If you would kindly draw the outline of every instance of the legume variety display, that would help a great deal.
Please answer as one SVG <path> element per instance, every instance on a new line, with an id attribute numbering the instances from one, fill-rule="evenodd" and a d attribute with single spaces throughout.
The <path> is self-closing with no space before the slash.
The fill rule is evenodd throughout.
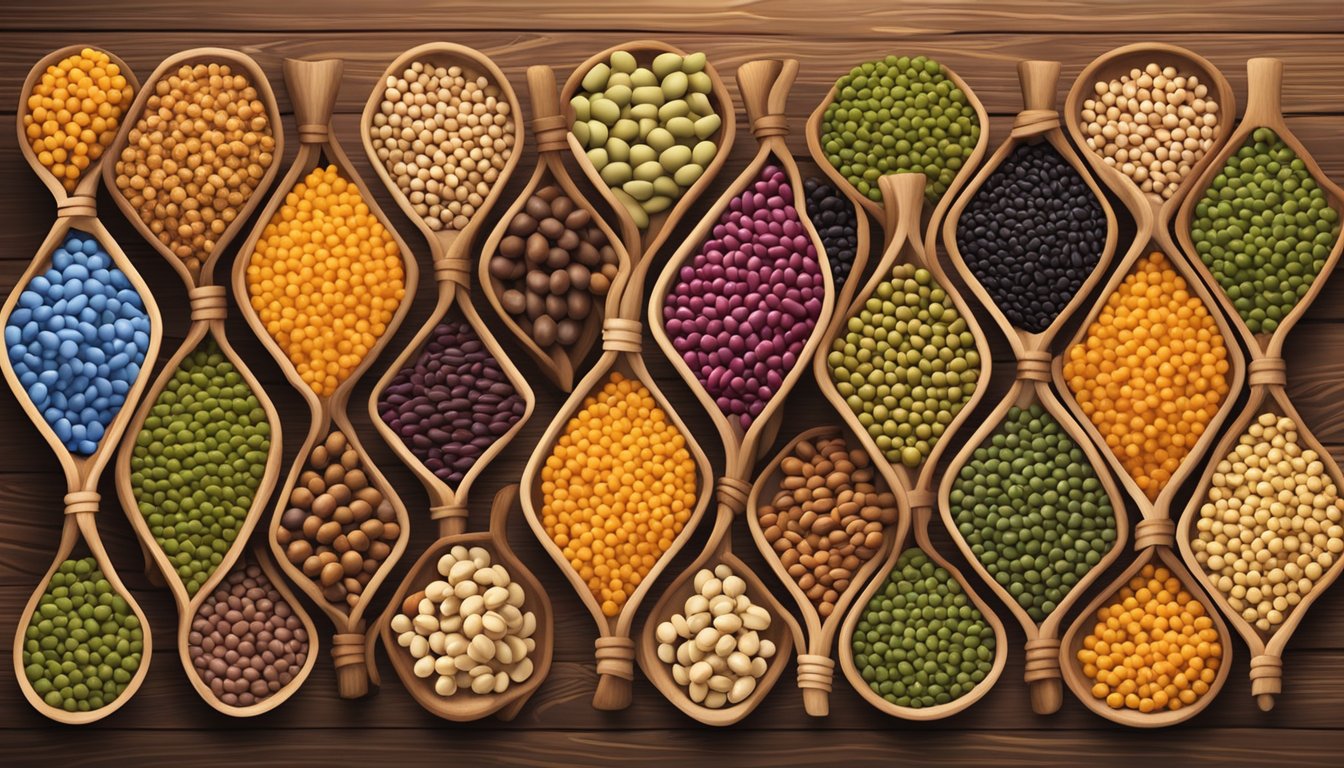
<path id="1" fill-rule="evenodd" d="M 918 548 L 906 549 L 865 608 L 851 639 L 855 664 L 875 694 L 900 707 L 925 708 L 949 703 L 965 695 L 989 675 L 994 662 L 996 640 L 993 630 L 956 580 Z"/>
<path id="2" fill-rule="evenodd" d="M 889 462 L 914 468 L 923 462 L 977 386 L 981 364 L 976 339 L 947 294 L 927 269 L 899 263 L 846 325 L 846 332 L 834 340 L 827 362 L 837 390 Z"/>
<path id="3" fill-rule="evenodd" d="M 599 390 L 587 397 L 558 440 L 541 473 L 541 523 L 592 592 L 606 617 L 615 617 L 664 552 L 668 550 L 693 513 L 697 503 L 697 467 L 682 434 L 642 383 L 614 371 Z"/>
<path id="4" fill-rule="evenodd" d="M 1025 408 L 1011 407 L 996 432 L 978 448 L 959 473 L 949 497 L 951 511 L 960 533 L 990 575 L 1010 593 L 1033 620 L 1042 622 L 1091 568 L 1097 565 L 1114 544 L 1117 536 L 1116 520 L 1109 497 L 1083 451 L 1070 438 L 1057 421 L 1038 404 Z"/>
<path id="5" fill-rule="evenodd" d="M 1317 453 L 1299 442 L 1297 424 L 1290 418 L 1268 412 L 1260 414 L 1239 438 L 1236 446 L 1217 464 L 1205 502 L 1201 506 L 1191 542 L 1196 561 L 1235 611 L 1262 633 L 1274 630 L 1337 562 L 1344 551 L 1344 500 Z"/>
<path id="6" fill-rule="evenodd" d="M 957 250 L 979 283 L 1014 326 L 1035 334 L 1046 330 L 1082 286 L 1102 256 L 1107 235 L 1107 220 L 1104 210 L 1083 176 L 1048 142 L 1019 144 L 984 182 L 963 211 L 956 230 Z"/>
<path id="7" fill-rule="evenodd" d="M 856 258 L 858 246 L 857 219 L 854 205 L 831 184 L 820 178 L 809 178 L 804 181 L 807 215 L 817 232 L 825 251 L 837 294 L 841 290 L 850 274 Z"/>
<path id="8" fill-rule="evenodd" d="M 681 269 L 666 298 L 662 316 L 673 346 L 725 415 L 747 430 L 781 387 L 820 318 L 825 287 L 817 251 L 794 206 L 792 186 L 780 166 L 767 164 L 753 183 L 731 201 L 696 254 Z"/>
<path id="9" fill-rule="evenodd" d="M 123 693 L 142 663 L 143 631 L 139 620 L 128 603 L 105 578 L 93 557 L 65 560 L 53 575 L 29 623 L 23 640 L 23 673 L 35 691 L 49 706 L 71 712 L 89 712 L 111 704 Z"/>
<path id="10" fill-rule="evenodd" d="M 1080 408 L 1145 495 L 1154 501 L 1213 419 L 1229 389 L 1229 362 L 1224 340 L 1209 310 L 1159 251 L 1140 259 L 1117 289 L 1107 299 L 1103 311 L 1089 327 L 1085 339 L 1066 352 L 1063 375 Z"/>
<path id="11" fill-rule="evenodd" d="M 890 55 L 881 60 L 865 63 L 835 81 L 835 99 L 827 106 L 821 125 L 821 146 L 829 161 L 861 194 L 876 202 L 883 199 L 877 181 L 881 175 L 902 172 L 924 173 L 928 179 L 926 196 L 931 204 L 940 200 L 979 141 L 981 128 L 978 117 L 966 94 L 954 83 L 940 63 L 923 56 L 910 57 Z"/>
<path id="12" fill-rule="evenodd" d="M 5 342 L 13 369 L 28 398 L 67 450 L 81 457 L 93 454 L 139 375 L 150 340 L 150 319 L 139 293 L 93 235 L 73 229 L 51 255 L 51 267 L 33 277 L 23 289 L 5 327 Z"/>
<path id="13" fill-rule="evenodd" d="M 26 110 L 22 116 L 23 133 L 39 163 L 46 167 L 68 192 L 73 192 L 89 166 L 98 160 L 114 138 L 123 112 L 132 102 L 134 89 L 120 68 L 104 51 L 85 47 L 79 53 L 68 56 L 49 66 L 34 84 L 25 101 Z"/>
<path id="14" fill-rule="evenodd" d="M 723 123 L 710 97 L 714 84 L 705 69 L 706 55 L 698 52 L 685 56 L 671 52 L 658 53 L 649 66 L 641 66 L 633 53 L 621 50 L 611 53 L 608 62 L 595 64 L 582 78 L 580 91 L 570 102 L 575 118 L 571 129 L 599 174 L 639 228 L 647 228 L 650 216 L 667 210 L 701 177 L 718 152 L 715 137 Z"/>
<path id="15" fill-rule="evenodd" d="M 208 337 L 181 362 L 148 414 L 131 450 L 130 477 L 134 498 L 156 541 L 174 565 L 188 595 L 194 595 L 220 564 L 246 519 L 265 471 L 271 438 L 271 423 L 252 390 L 212 337 Z"/>
<path id="16" fill-rule="evenodd" d="M 1339 214 L 1329 206 L 1325 191 L 1313 179 L 1302 160 L 1270 128 L 1258 128 L 1229 160 L 1204 193 L 1192 217 L 1190 234 L 1196 251 L 1253 333 L 1272 333 L 1308 291 L 1340 236 Z"/>

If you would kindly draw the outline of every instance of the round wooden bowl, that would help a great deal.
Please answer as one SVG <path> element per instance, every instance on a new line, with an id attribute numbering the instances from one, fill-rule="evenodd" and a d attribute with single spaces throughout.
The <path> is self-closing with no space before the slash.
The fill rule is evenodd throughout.
<path id="1" fill-rule="evenodd" d="M 750 61 L 738 69 L 738 82 L 751 127 L 760 144 L 757 154 L 719 198 L 665 265 L 649 297 L 649 323 L 659 347 L 708 413 L 723 442 L 726 458 L 725 476 L 747 481 L 761 450 L 767 450 L 773 442 L 780 423 L 774 419 L 816 352 L 834 308 L 834 285 L 825 250 L 806 212 L 806 201 L 801 174 L 786 145 L 787 127 L 783 125 L 788 95 L 799 65 L 795 59 Z M 681 281 L 681 270 L 698 255 L 735 199 L 754 184 L 765 166 L 773 161 L 783 170 L 793 190 L 793 205 L 816 252 L 824 289 L 822 306 L 812 331 L 798 353 L 798 362 L 784 374 L 781 384 L 746 430 L 738 418 L 726 415 L 697 375 L 686 362 L 667 333 L 664 312 L 668 295 Z"/>
<path id="2" fill-rule="evenodd" d="M 1190 233 L 1195 211 L 1205 192 L 1226 165 L 1227 161 L 1245 144 L 1249 136 L 1258 128 L 1270 128 L 1302 161 L 1307 171 L 1325 193 L 1329 207 L 1344 215 L 1344 190 L 1331 181 L 1286 124 L 1281 109 L 1283 61 L 1271 58 L 1252 58 L 1247 62 L 1248 82 L 1248 101 L 1242 121 L 1192 185 L 1192 193 L 1187 196 L 1176 219 L 1175 230 L 1180 245 L 1251 353 L 1252 360 L 1281 358 L 1283 345 L 1289 332 L 1303 316 L 1319 294 L 1344 253 L 1344 235 L 1337 238 L 1321 270 L 1306 293 L 1271 333 L 1252 334 L 1223 288 L 1197 253 Z"/>
<path id="3" fill-rule="evenodd" d="M 272 196 L 251 234 L 241 248 L 233 270 L 234 292 L 244 318 L 292 385 L 305 399 L 312 415 L 311 429 L 279 494 L 269 536 L 270 546 L 283 571 L 322 609 L 339 629 L 333 641 L 333 654 L 338 670 L 338 688 L 344 698 L 357 698 L 367 693 L 369 678 L 363 615 L 378 587 L 404 551 L 409 531 L 406 508 L 363 448 L 348 418 L 348 400 L 360 379 L 393 338 L 409 310 L 418 279 L 418 268 L 411 252 L 389 221 L 330 130 L 331 115 L 343 67 L 341 60 L 305 61 L 286 59 L 285 77 L 299 128 L 300 150 L 279 187 L 285 193 Z M 246 272 L 262 235 L 294 185 L 323 159 L 338 166 L 358 190 L 372 214 L 382 222 L 403 256 L 405 295 L 383 333 L 366 356 L 329 397 L 320 398 L 298 374 L 287 354 L 270 334 L 251 305 Z M 358 454 L 371 484 L 381 490 L 395 511 L 401 531 L 390 555 L 381 565 L 352 610 L 326 602 L 314 582 L 291 564 L 274 537 L 290 495 L 314 445 L 335 429 L 341 431 Z"/>
<path id="4" fill-rule="evenodd" d="M 25 606 L 18 621 L 12 648 L 13 666 L 20 690 L 32 707 L 48 719 L 68 725 L 83 725 L 102 719 L 124 706 L 136 693 L 146 677 L 152 657 L 152 639 L 150 626 L 143 611 L 132 594 L 121 581 L 105 551 L 96 527 L 96 512 L 89 510 L 67 512 L 64 520 L 61 539 L 51 566 Z M 142 630 L 142 651 L 140 664 L 127 686 L 116 700 L 96 710 L 70 712 L 47 704 L 41 695 L 34 690 L 26 675 L 23 655 L 29 620 L 33 615 L 52 578 L 62 563 L 69 558 L 81 537 L 89 553 L 96 561 L 105 578 L 117 594 L 123 597 L 138 620 Z M 89 500 L 67 501 L 72 504 L 87 504 Z"/>
<path id="5" fill-rule="evenodd" d="M 622 242 L 633 263 L 647 262 L 671 235 L 686 212 L 711 184 L 730 154 L 736 131 L 735 112 L 730 95 L 712 63 L 707 62 L 703 70 L 711 79 L 713 86 L 710 99 L 722 122 L 718 132 L 710 138 L 719 147 L 716 155 L 699 179 L 686 190 L 668 210 L 649 216 L 648 227 L 640 227 L 631 216 L 623 203 L 615 197 L 587 156 L 586 151 L 572 132 L 568 132 L 568 142 L 578 165 L 613 212 L 619 224 Z M 572 72 L 561 92 L 561 105 L 567 126 L 576 120 L 570 101 L 580 92 L 582 78 L 597 64 L 606 62 L 614 51 L 630 52 L 642 66 L 648 66 L 657 55 L 666 52 L 687 55 L 682 49 L 655 40 L 635 40 L 608 48 L 588 58 Z"/>
<path id="6" fill-rule="evenodd" d="M 233 706 L 223 703 L 204 682 L 193 664 L 188 644 L 193 621 L 211 592 L 201 589 L 184 613 L 187 618 L 179 623 L 178 640 L 180 658 L 187 678 L 200 697 L 215 710 L 229 716 L 242 718 L 260 715 L 281 705 L 296 693 L 306 680 L 315 665 L 319 650 L 319 641 L 314 623 L 306 610 L 285 583 L 263 548 L 258 547 L 249 555 L 257 564 L 285 602 L 299 619 L 308 635 L 308 649 L 304 664 L 288 684 L 261 701 L 249 706 Z M 243 559 L 236 562 L 239 567 L 245 566 L 249 560 Z"/>
<path id="7" fill-rule="evenodd" d="M 1176 538 L 1181 555 L 1195 579 L 1213 599 L 1228 622 L 1245 641 L 1252 655 L 1250 662 L 1251 692 L 1263 712 L 1274 707 L 1274 698 L 1282 689 L 1282 655 L 1292 635 L 1303 619 L 1309 606 L 1341 575 L 1338 559 L 1295 607 L 1290 608 L 1282 624 L 1267 631 L 1259 630 L 1232 607 L 1226 595 L 1216 587 L 1211 576 L 1196 559 L 1191 543 L 1198 534 L 1195 528 L 1219 464 L 1237 445 L 1249 426 L 1264 412 L 1292 419 L 1296 425 L 1299 445 L 1316 452 L 1335 488 L 1344 488 L 1344 475 L 1328 450 L 1309 432 L 1280 385 L 1252 385 L 1249 400 L 1240 415 L 1230 425 L 1214 451 L 1179 523 Z"/>
<path id="8" fill-rule="evenodd" d="M 938 226 L 961 188 L 971 177 L 987 149 L 990 123 L 988 113 L 972 89 L 956 72 L 942 62 L 938 62 L 945 76 L 964 93 L 968 103 L 975 111 L 981 131 L 979 140 L 971 153 L 965 157 L 962 167 L 937 203 L 927 211 L 922 224 L 912 225 L 911 229 L 927 228 L 921 239 L 932 255 Z M 808 119 L 806 130 L 808 149 L 818 166 L 831 182 L 877 221 L 884 230 L 884 248 L 889 245 L 895 234 L 898 225 L 889 206 L 859 194 L 850 181 L 831 164 L 821 144 L 822 124 L 826 111 L 836 98 L 836 88 L 834 84 Z"/>
<path id="9" fill-rule="evenodd" d="M 1026 681 L 1033 711 L 1038 714 L 1054 714 L 1062 704 L 1062 690 L 1058 651 L 1060 634 L 1066 617 L 1091 586 L 1124 551 L 1130 529 L 1124 499 L 1096 448 L 1050 389 L 1048 368 L 1036 367 L 1033 374 L 1042 378 L 1025 378 L 1022 371 L 1005 398 L 984 421 L 952 460 L 939 488 L 938 505 L 946 528 L 971 567 L 1022 626 L 1026 639 Z M 1116 538 L 1100 561 L 1090 568 L 1048 615 L 1039 623 L 1023 609 L 1007 588 L 991 575 L 960 531 L 960 527 L 951 510 L 950 496 L 961 470 L 974 458 L 974 454 L 997 433 L 1012 408 L 1027 408 L 1038 403 L 1083 452 L 1110 501 L 1116 526 Z"/>
<path id="10" fill-rule="evenodd" d="M 788 572 L 774 548 L 766 538 L 759 518 L 761 509 L 772 503 L 780 488 L 780 464 L 794 454 L 800 442 L 844 437 L 850 445 L 859 445 L 845 426 L 823 426 L 804 431 L 792 440 L 767 464 L 753 485 L 747 504 L 747 518 L 751 535 L 763 557 L 791 596 L 803 619 L 799 634 L 794 640 L 799 652 L 798 687 L 802 689 L 805 712 L 815 717 L 829 716 L 829 700 L 834 672 L 833 648 L 837 632 L 848 608 L 884 560 L 883 556 L 896 526 L 890 526 L 884 531 L 882 548 L 855 571 L 847 588 L 840 594 L 830 615 L 822 618 L 813 602 Z M 881 471 L 873 484 L 881 490 L 887 483 Z M 875 460 L 874 468 L 881 467 Z"/>
<path id="11" fill-rule="evenodd" d="M 664 697 L 685 714 L 706 725 L 722 727 L 734 724 L 749 715 L 767 696 L 783 672 L 800 631 L 791 614 L 780 604 L 771 591 L 749 567 L 732 553 L 730 531 L 734 512 L 721 505 L 710 540 L 702 554 L 671 584 L 649 614 L 637 647 L 637 660 L 642 671 Z M 692 701 L 687 688 L 678 684 L 672 675 L 671 666 L 658 658 L 657 626 L 676 613 L 680 613 L 687 599 L 696 593 L 693 579 L 701 569 L 712 569 L 721 564 L 726 565 L 747 583 L 747 595 L 753 603 L 766 609 L 772 616 L 771 626 L 759 633 L 763 640 L 769 640 L 776 645 L 776 653 L 768 662 L 767 671 L 758 679 L 752 692 L 740 702 L 719 708 L 711 708 Z"/>
<path id="12" fill-rule="evenodd" d="M 1142 541 L 1136 539 L 1135 545 L 1142 548 L 1132 564 L 1079 614 L 1062 639 L 1059 662 L 1062 669 L 1064 682 L 1081 702 L 1097 715 L 1121 725 L 1137 728 L 1160 728 L 1183 722 L 1195 716 L 1212 702 L 1225 683 L 1232 665 L 1233 652 L 1230 635 L 1218 611 L 1210 606 L 1208 599 L 1193 582 L 1189 573 L 1168 545 L 1145 546 Z M 1166 567 L 1205 605 L 1222 642 L 1223 655 L 1217 675 L 1209 690 L 1193 704 L 1174 710 L 1146 713 L 1128 709 L 1114 709 L 1092 695 L 1093 681 L 1084 676 L 1077 655 L 1086 637 L 1095 625 L 1097 611 L 1112 602 L 1116 594 L 1148 563 Z"/>
<path id="13" fill-rule="evenodd" d="M 214 47 L 203 47 L 183 51 L 166 58 L 147 79 L 145 88 L 137 90 L 136 98 L 129 107 L 108 152 L 118 159 L 128 144 L 131 131 L 142 115 L 157 83 L 182 67 L 203 64 L 227 64 L 236 73 L 244 74 L 265 106 L 267 120 L 275 141 L 273 160 L 233 220 L 216 240 L 212 250 L 204 257 L 199 277 L 193 277 L 179 257 L 160 241 L 117 186 L 117 161 L 103 164 L 101 171 L 107 190 L 125 217 L 148 244 L 168 262 L 190 290 L 200 286 L 213 285 L 212 272 L 228 245 L 242 231 L 252 214 L 261 203 L 279 171 L 284 152 L 283 127 L 280 110 L 274 93 L 264 71 L 251 57 L 240 51 Z"/>
<path id="14" fill-rule="evenodd" d="M 687 427 L 647 370 L 639 352 L 609 349 L 575 389 L 550 423 L 524 469 L 522 480 L 522 507 L 527 521 L 545 550 L 568 580 L 591 615 L 598 628 L 597 650 L 599 679 L 593 701 L 594 709 L 617 710 L 626 708 L 630 702 L 630 683 L 633 679 L 634 643 L 631 638 L 632 626 L 641 602 L 665 568 L 689 540 L 709 504 L 713 473 L 708 460 Z M 638 380 L 652 395 L 671 423 L 683 435 L 697 468 L 697 505 L 669 548 L 663 552 L 615 617 L 607 617 L 587 584 L 579 575 L 547 531 L 543 519 L 542 471 L 562 435 L 566 433 L 570 421 L 583 406 L 584 400 L 602 388 L 613 372 Z M 633 289 L 629 292 L 638 300 L 638 291 Z"/>
<path id="15" fill-rule="evenodd" d="M 554 612 L 544 587 L 507 544 L 507 520 L 517 503 L 519 486 L 510 485 L 502 488 L 493 501 L 488 532 L 462 534 L 440 538 L 417 560 L 393 595 L 385 612 L 377 621 L 377 630 L 396 673 L 418 704 L 432 714 L 447 720 L 462 722 L 478 720 L 493 714 L 500 720 L 512 720 L 544 681 L 550 670 L 554 647 Z M 390 624 L 407 596 L 423 589 L 429 582 L 442 578 L 437 570 L 438 560 L 455 546 L 481 547 L 490 551 L 493 562 L 505 566 L 511 578 L 524 586 L 526 593 L 524 610 L 534 613 L 538 622 L 534 636 L 537 648 L 527 657 L 535 662 L 533 674 L 521 683 L 512 685 L 503 693 L 478 694 L 466 689 L 446 698 L 435 692 L 431 678 L 418 678 L 413 672 L 414 660 L 406 649 L 399 645 Z"/>
<path id="16" fill-rule="evenodd" d="M 620 239 L 575 184 L 564 162 L 563 150 L 567 149 L 568 122 L 560 111 L 554 72 L 549 66 L 534 65 L 527 72 L 532 111 L 531 125 L 537 145 L 537 166 L 522 192 L 505 212 L 483 246 L 478 268 L 483 293 L 499 318 L 551 382 L 565 393 L 572 392 L 578 373 L 599 339 L 605 304 L 595 296 L 593 310 L 583 322 L 583 329 L 577 341 L 567 346 L 556 342 L 546 348 L 541 347 L 530 332 L 521 326 L 515 316 L 504 309 L 501 298 L 506 288 L 503 282 L 491 274 L 489 266 L 515 215 L 521 211 L 537 189 L 546 184 L 555 184 L 578 207 L 589 212 L 593 225 L 598 227 L 616 252 L 618 272 L 630 271 L 630 258 Z"/>
<path id="17" fill-rule="evenodd" d="M 27 103 L 35 85 L 48 69 L 68 57 L 79 53 L 86 48 L 91 48 L 107 55 L 111 63 L 116 65 L 138 98 L 140 91 L 140 82 L 133 72 L 120 57 L 105 49 L 95 46 L 75 44 L 55 50 L 40 59 L 30 70 L 21 87 L 16 121 L 18 146 L 22 155 L 57 202 L 59 208 L 72 198 L 92 198 L 96 196 L 100 167 L 116 145 L 115 140 L 82 172 L 74 192 L 68 192 L 63 185 L 46 166 L 40 163 L 26 134 L 22 119 L 30 112 Z M 127 116 L 132 111 L 127 107 L 119 118 L 124 126 Z"/>
<path id="18" fill-rule="evenodd" d="M 886 557 L 874 576 L 850 606 L 840 630 L 838 645 L 840 665 L 850 683 L 863 699 L 884 714 L 905 720 L 924 721 L 943 719 L 963 711 L 981 699 L 996 683 L 1006 665 L 1007 655 L 1006 631 L 999 617 L 976 593 L 962 574 L 932 547 L 928 534 L 928 526 L 933 512 L 929 505 L 909 507 L 907 514 L 902 515 Z M 995 652 L 993 665 L 988 675 L 970 691 L 948 703 L 922 708 L 897 706 L 875 693 L 863 678 L 855 663 L 852 637 L 871 599 L 883 586 L 887 576 L 896 566 L 902 553 L 911 546 L 917 547 L 934 563 L 948 572 L 982 615 L 984 621 L 995 633 Z M 909 542 L 913 534 L 914 544 Z"/>
<path id="19" fill-rule="evenodd" d="M 990 314 L 1007 336 L 1016 356 L 1021 359 L 1030 352 L 1048 352 L 1052 341 L 1105 276 L 1116 251 L 1118 230 L 1115 213 L 1105 195 L 1065 136 L 1060 126 L 1056 100 L 1060 63 L 1052 61 L 1019 61 L 1018 70 L 1024 108 L 1018 115 L 1013 130 L 952 204 L 943 226 L 944 245 L 952 265 L 971 293 Z M 966 208 L 977 195 L 980 189 L 1020 145 L 1043 143 L 1049 144 L 1084 180 L 1101 207 L 1106 219 L 1106 236 L 1098 259 L 1088 276 L 1046 329 L 1035 333 L 1015 328 L 960 253 L 957 232 L 959 223 Z"/>
<path id="20" fill-rule="evenodd" d="M 848 308 L 836 314 L 815 354 L 813 372 L 823 395 L 841 416 L 867 452 L 891 473 L 888 478 L 899 498 L 914 492 L 925 493 L 933 491 L 935 474 L 941 456 L 958 429 L 969 417 L 983 396 L 991 374 L 991 359 L 984 335 L 962 297 L 943 271 L 934 244 L 921 241 L 921 212 L 924 202 L 924 174 L 900 173 L 880 177 L 886 211 L 884 218 L 891 223 L 888 244 L 872 275 Z M 912 468 L 889 462 L 835 386 L 827 358 L 834 341 L 846 334 L 848 319 L 859 313 L 880 285 L 889 279 L 894 266 L 911 264 L 929 271 L 938 285 L 944 290 L 976 339 L 981 361 L 976 388 L 950 423 L 919 467 Z"/>

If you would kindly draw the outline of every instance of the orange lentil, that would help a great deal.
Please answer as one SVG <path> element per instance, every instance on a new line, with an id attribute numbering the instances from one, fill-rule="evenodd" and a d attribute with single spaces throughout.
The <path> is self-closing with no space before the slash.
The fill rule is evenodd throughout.
<path id="1" fill-rule="evenodd" d="M 1153 252 L 1138 262 L 1117 290 L 1108 297 L 1101 313 L 1089 327 L 1085 340 L 1069 349 L 1064 365 L 1064 376 L 1081 409 L 1146 496 L 1155 500 L 1215 415 L 1229 389 L 1229 362 L 1223 337 L 1207 308 L 1161 252 Z"/>
<path id="2" fill-rule="evenodd" d="M 580 411 L 571 419 L 542 471 L 542 521 L 546 530 L 599 601 L 604 615 L 615 617 L 664 552 L 669 549 L 696 507 L 697 467 L 681 433 L 642 383 L 614 371 L 598 393 L 586 398 Z"/>
<path id="3" fill-rule="evenodd" d="M 1095 627 L 1076 655 L 1085 676 L 1093 680 L 1092 695 L 1116 709 L 1124 708 L 1147 712 L 1179 709 L 1192 703 L 1210 690 L 1222 661 L 1222 640 L 1204 605 L 1186 589 L 1168 569 L 1148 564 L 1117 593 L 1113 603 L 1097 610 Z"/>
<path id="4" fill-rule="evenodd" d="M 133 88 L 107 53 L 85 47 L 77 54 L 71 55 L 52 65 L 37 79 L 27 98 L 23 121 L 24 133 L 40 163 L 51 171 L 68 192 L 73 192 L 85 170 L 98 159 L 115 136 L 121 114 L 133 99 Z"/>
<path id="5" fill-rule="evenodd" d="M 247 280 L 251 304 L 270 334 L 288 356 L 301 378 L 320 396 L 329 396 L 359 366 L 385 331 L 405 295 L 403 263 L 395 238 L 371 212 L 355 184 L 344 177 L 335 165 L 316 168 L 294 187 L 266 226 L 248 265 Z"/>

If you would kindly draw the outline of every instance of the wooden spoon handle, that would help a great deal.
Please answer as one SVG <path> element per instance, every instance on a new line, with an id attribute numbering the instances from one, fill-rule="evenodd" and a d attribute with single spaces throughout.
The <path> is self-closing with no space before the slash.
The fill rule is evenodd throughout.
<path id="1" fill-rule="evenodd" d="M 796 77 L 799 65 L 797 59 L 763 59 L 750 61 L 740 66 L 737 72 L 737 80 L 753 136 L 760 140 L 773 136 L 782 136 L 788 133 L 787 121 L 785 116 L 789 92 Z"/>
<path id="2" fill-rule="evenodd" d="M 1247 104 L 1242 123 L 1254 127 L 1260 127 L 1268 125 L 1277 125 L 1282 122 L 1281 105 L 1282 82 L 1284 66 L 1282 60 L 1266 57 L 1250 58 L 1247 63 L 1248 84 L 1247 89 Z"/>
<path id="3" fill-rule="evenodd" d="M 926 177 L 923 173 L 894 173 L 879 177 L 879 185 L 882 193 L 885 219 L 889 230 L 894 233 L 905 232 L 906 239 L 922 251 L 923 247 L 923 235 L 920 224 L 925 199 Z M 897 238 L 893 235 L 893 243 Z"/>
<path id="4" fill-rule="evenodd" d="M 331 119 L 343 71 L 343 62 L 338 59 L 312 61 L 285 59 L 284 72 L 288 92 L 293 103 L 296 123 L 300 142 L 306 144 L 319 144 L 327 141 Z"/>
<path id="5" fill-rule="evenodd" d="M 537 65 L 528 68 L 526 75 L 532 111 L 531 127 L 536 141 L 538 153 L 544 155 L 568 149 L 567 135 L 568 129 L 568 121 L 561 111 L 557 90 L 557 84 L 554 71 L 550 66 Z"/>

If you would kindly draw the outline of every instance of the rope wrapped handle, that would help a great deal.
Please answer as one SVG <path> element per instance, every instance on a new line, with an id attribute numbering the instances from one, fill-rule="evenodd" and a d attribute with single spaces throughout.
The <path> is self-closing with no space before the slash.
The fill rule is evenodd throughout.
<path id="1" fill-rule="evenodd" d="M 469 288 L 471 264 L 470 260 L 460 255 L 452 255 L 439 258 L 434 262 L 434 272 L 436 281 L 451 283 L 465 290 Z"/>
<path id="2" fill-rule="evenodd" d="M 634 679 L 635 644 L 630 637 L 598 637 L 595 642 L 596 672 L 601 676 L 612 676 L 631 681 Z"/>
<path id="3" fill-rule="evenodd" d="M 1140 550 L 1155 546 L 1164 546 L 1169 548 L 1175 545 L 1175 537 L 1176 525 L 1174 521 L 1167 519 L 1146 519 L 1140 521 L 1135 528 L 1134 548 Z"/>
<path id="4" fill-rule="evenodd" d="M 797 677 L 798 687 L 802 689 L 817 689 L 828 693 L 832 691 L 835 666 L 835 661 L 828 656 L 813 654 L 799 653 L 797 657 Z"/>
<path id="5" fill-rule="evenodd" d="M 101 495 L 96 491 L 83 490 L 67 493 L 64 498 L 65 514 L 90 514 L 95 513 L 99 510 Z"/>
<path id="6" fill-rule="evenodd" d="M 227 293 L 224 286 L 201 286 L 189 290 L 188 295 L 190 310 L 191 322 L 221 320 L 227 318 Z"/>
<path id="7" fill-rule="evenodd" d="M 620 318 L 607 318 L 604 322 L 602 328 L 603 351 L 614 351 L 638 354 L 642 351 L 642 326 L 639 321 Z"/>
<path id="8" fill-rule="evenodd" d="M 1265 358 L 1253 360 L 1249 363 L 1247 381 L 1249 386 L 1275 386 L 1282 387 L 1286 385 L 1286 362 L 1281 358 Z"/>
<path id="9" fill-rule="evenodd" d="M 1040 351 L 1024 352 L 1017 362 L 1016 375 L 1017 380 L 1048 382 L 1051 380 L 1051 367 L 1052 357 L 1048 352 Z"/>
<path id="10" fill-rule="evenodd" d="M 432 520 L 436 520 L 468 517 L 468 509 L 465 505 L 453 504 L 448 505 L 434 506 L 429 507 L 429 515 Z"/>
<path id="11" fill-rule="evenodd" d="M 82 217 L 97 217 L 96 198 L 92 196 L 80 195 L 73 195 L 57 201 L 57 218 Z"/>
<path id="12" fill-rule="evenodd" d="M 1029 640 L 1025 643 L 1026 658 L 1024 674 L 1024 682 L 1031 683 L 1044 680 L 1061 678 L 1060 655 L 1061 641 L 1057 638 L 1036 638 Z"/>
<path id="13" fill-rule="evenodd" d="M 787 100 L 789 92 L 796 78 L 799 65 L 797 59 L 763 59 L 746 62 L 737 70 L 737 80 L 749 121 L 752 134 L 759 142 L 771 137 L 788 136 Z"/>
<path id="14" fill-rule="evenodd" d="M 730 509 L 735 516 L 745 512 L 751 489 L 751 484 L 738 478 L 725 476 L 719 478 L 716 484 L 716 495 L 720 503 Z"/>

